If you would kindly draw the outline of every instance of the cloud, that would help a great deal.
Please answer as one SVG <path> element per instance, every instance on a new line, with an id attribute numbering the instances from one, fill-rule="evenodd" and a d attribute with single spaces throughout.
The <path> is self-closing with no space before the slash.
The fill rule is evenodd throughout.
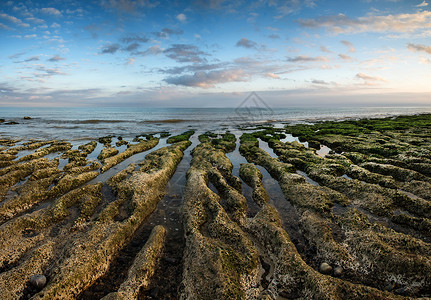
<path id="1" fill-rule="evenodd" d="M 273 34 L 269 35 L 269 38 L 274 39 L 279 39 L 280 37 L 280 36 L 276 34 Z"/>
<path id="2" fill-rule="evenodd" d="M 139 44 L 135 42 L 136 43 L 133 43 L 129 45 L 125 48 L 125 50 L 131 52 L 137 50 L 140 46 L 140 44 Z"/>
<path id="3" fill-rule="evenodd" d="M 172 35 L 179 35 L 183 34 L 183 30 L 177 30 L 168 28 L 164 28 L 159 32 L 153 32 L 152 34 L 156 36 L 156 37 L 163 38 L 167 39 L 168 38 Z"/>
<path id="4" fill-rule="evenodd" d="M 194 64 L 180 67 L 176 67 L 165 69 L 160 69 L 161 72 L 164 73 L 168 74 L 177 75 L 181 74 L 185 72 L 189 72 L 208 71 L 218 69 L 225 67 L 226 67 L 226 63 L 207 64 L 203 63 L 205 64 Z"/>
<path id="5" fill-rule="evenodd" d="M 8 30 L 11 28 L 6 25 L 2 23 L 0 23 L 0 29 Z"/>
<path id="6" fill-rule="evenodd" d="M 205 72 L 203 71 L 197 72 L 192 75 L 186 75 L 175 77 L 170 77 L 165 79 L 165 82 L 176 85 L 181 85 L 185 86 L 194 87 L 209 88 L 221 83 L 232 82 L 242 82 L 247 81 L 248 75 L 244 73 L 242 69 L 231 69 L 229 70 L 225 70 Z"/>
<path id="7" fill-rule="evenodd" d="M 372 86 L 375 85 L 379 84 L 379 82 L 387 82 L 386 78 L 385 80 L 384 78 L 371 76 L 363 73 L 359 73 L 355 75 L 356 80 L 357 79 L 360 79 L 364 81 L 364 85 Z"/>
<path id="8" fill-rule="evenodd" d="M 26 21 L 36 24 L 43 24 L 46 22 L 42 19 L 35 18 L 33 17 L 28 17 L 30 18 L 26 18 Z"/>
<path id="9" fill-rule="evenodd" d="M 351 42 L 344 40 L 342 40 L 341 43 L 345 45 L 345 46 L 349 48 L 349 52 L 355 52 L 356 50 L 354 46 Z"/>
<path id="10" fill-rule="evenodd" d="M 181 13 L 182 14 L 178 14 L 176 17 L 176 19 L 180 21 L 181 22 L 186 22 L 187 18 L 185 14 Z"/>
<path id="11" fill-rule="evenodd" d="M 328 58 L 322 56 L 314 57 L 305 56 L 301 55 L 302 56 L 291 57 L 287 58 L 287 61 L 292 62 L 313 62 L 324 61 L 328 61 Z"/>
<path id="12" fill-rule="evenodd" d="M 150 55 L 156 55 L 162 53 L 163 53 L 163 49 L 161 49 L 159 45 L 155 45 L 148 48 L 147 50 L 135 53 L 137 55 L 145 56 Z"/>
<path id="13" fill-rule="evenodd" d="M 418 7 L 424 7 L 428 6 L 428 3 L 425 1 L 423 1 L 423 2 L 415 6 Z"/>
<path id="14" fill-rule="evenodd" d="M 225 0 L 196 0 L 195 3 L 196 4 L 205 8 L 210 9 L 219 9 L 223 8 L 222 5 L 224 2 L 228 2 Z"/>
<path id="15" fill-rule="evenodd" d="M 35 38 L 38 36 L 36 34 L 32 34 L 30 35 L 25 35 L 24 38 L 26 39 Z"/>
<path id="16" fill-rule="evenodd" d="M 55 56 L 49 59 L 48 60 L 48 61 L 52 62 L 56 62 L 67 59 L 59 56 L 60 55 L 55 55 Z"/>
<path id="17" fill-rule="evenodd" d="M 137 58 L 128 58 L 127 63 L 126 61 L 126 65 L 133 65 L 135 63 L 136 59 Z"/>
<path id="18" fill-rule="evenodd" d="M 236 44 L 237 47 L 252 48 L 257 48 L 258 44 L 257 43 L 246 38 L 241 38 Z"/>
<path id="19" fill-rule="evenodd" d="M 210 55 L 198 49 L 196 46 L 188 44 L 173 44 L 172 46 L 164 51 L 165 55 L 170 58 L 176 61 L 177 62 L 188 62 L 199 63 L 204 62 L 207 60 L 201 56 L 206 56 Z"/>
<path id="20" fill-rule="evenodd" d="M 406 33 L 424 29 L 431 28 L 431 12 L 426 11 L 409 14 L 402 14 L 382 16 L 369 16 L 356 18 L 356 19 L 348 17 L 342 14 L 337 15 L 320 17 L 316 19 L 299 19 L 298 22 L 302 27 L 311 28 L 325 28 L 330 32 L 334 34 L 360 33 L 367 32 L 401 32 Z"/>
<path id="21" fill-rule="evenodd" d="M 26 62 L 39 61 L 39 56 L 33 56 L 31 57 L 30 57 L 24 60 L 24 62 Z"/>
<path id="22" fill-rule="evenodd" d="M 121 46 L 118 44 L 107 44 L 109 45 L 104 45 L 101 52 L 103 54 L 113 54 L 117 52 L 120 48 Z"/>
<path id="23" fill-rule="evenodd" d="M 12 59 L 17 58 L 27 53 L 25 52 L 21 52 L 13 54 L 7 57 L 10 59 Z"/>
<path id="24" fill-rule="evenodd" d="M 136 13 L 139 9 L 144 8 L 151 8 L 155 7 L 160 4 L 158 3 L 160 2 L 151 2 L 148 0 L 101 0 L 100 3 L 102 7 L 120 12 L 127 13 Z"/>
<path id="25" fill-rule="evenodd" d="M 426 46 L 422 44 L 417 44 L 409 43 L 407 46 L 407 47 L 410 51 L 421 52 L 425 52 L 429 54 L 431 54 L 431 46 Z"/>
<path id="26" fill-rule="evenodd" d="M 21 22 L 23 21 L 15 17 L 4 13 L 0 13 L 0 18 L 4 19 L 5 20 L 18 26 L 26 28 L 31 26 L 27 23 Z M 9 27 L 5 25 L 4 25 L 2 26 Z M 4 28 L 7 29 L 9 28 Z"/>
<path id="27" fill-rule="evenodd" d="M 121 38 L 121 42 L 126 43 L 131 43 L 135 42 L 140 43 L 145 43 L 149 41 L 149 39 L 144 36 L 139 35 L 135 35 L 133 36 L 129 36 Z"/>
<path id="28" fill-rule="evenodd" d="M 312 80 L 313 85 L 314 84 L 321 85 L 329 85 L 330 83 L 323 80 Z"/>
<path id="29" fill-rule="evenodd" d="M 265 76 L 271 78 L 276 79 L 280 79 L 280 78 L 277 74 L 273 73 L 266 73 Z"/>
<path id="30" fill-rule="evenodd" d="M 59 28 L 62 26 L 60 24 L 53 22 L 55 23 L 52 23 L 50 27 L 53 28 Z"/>
<path id="31" fill-rule="evenodd" d="M 352 61 L 353 59 L 353 58 L 345 54 L 338 54 L 338 55 L 341 59 L 346 60 Z"/>
<path id="32" fill-rule="evenodd" d="M 332 53 L 333 52 L 326 47 L 325 46 L 321 46 L 320 49 L 322 52 L 328 53 Z"/>
<path id="33" fill-rule="evenodd" d="M 51 7 L 47 8 L 44 8 L 40 9 L 41 13 L 49 15 L 57 16 L 61 16 L 61 12 L 58 9 Z"/>

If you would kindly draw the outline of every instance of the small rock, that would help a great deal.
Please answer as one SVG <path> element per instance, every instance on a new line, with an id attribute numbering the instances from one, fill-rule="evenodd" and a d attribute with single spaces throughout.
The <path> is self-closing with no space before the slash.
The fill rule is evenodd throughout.
<path id="1" fill-rule="evenodd" d="M 46 284 L 46 277 L 42 274 L 38 274 L 36 275 L 32 275 L 30 279 L 30 283 L 35 287 L 39 289 L 42 289 Z"/>
<path id="2" fill-rule="evenodd" d="M 338 277 L 341 276 L 342 272 L 343 274 L 343 268 L 339 266 L 337 267 L 335 267 L 334 272 L 334 276 Z"/>
<path id="3" fill-rule="evenodd" d="M 29 116 L 25 116 L 24 119 L 26 120 L 28 120 L 33 119 Z"/>
<path id="4" fill-rule="evenodd" d="M 320 265 L 319 270 L 322 274 L 330 274 L 332 270 L 332 267 L 327 263 L 325 262 Z"/>

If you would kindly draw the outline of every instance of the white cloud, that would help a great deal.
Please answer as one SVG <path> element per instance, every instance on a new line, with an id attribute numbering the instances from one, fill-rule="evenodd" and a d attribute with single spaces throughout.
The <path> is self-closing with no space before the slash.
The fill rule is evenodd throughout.
<path id="1" fill-rule="evenodd" d="M 50 7 L 48 8 L 42 8 L 40 11 L 45 14 L 57 16 L 60 16 L 61 14 L 61 13 L 58 9 Z"/>
<path id="2" fill-rule="evenodd" d="M 9 22 L 21 27 L 29 27 L 31 26 L 27 23 L 22 22 L 21 20 L 15 17 L 4 13 L 0 13 L 0 18 L 1 18 Z"/>
<path id="3" fill-rule="evenodd" d="M 393 32 L 412 33 L 416 31 L 431 28 L 431 12 L 427 11 L 417 12 L 418 13 L 379 16 L 375 15 L 371 16 L 360 17 L 355 19 L 349 17 L 342 14 L 331 16 L 320 17 L 316 19 L 299 19 L 298 22 L 301 26 L 309 28 L 325 28 L 330 32 L 334 34 L 360 33 L 365 32 Z"/>
<path id="4" fill-rule="evenodd" d="M 232 69 L 228 70 L 224 70 L 206 72 L 202 71 L 196 72 L 192 75 L 186 75 L 175 77 L 170 77 L 165 79 L 166 82 L 170 84 L 188 86 L 193 87 L 210 88 L 215 86 L 216 84 L 230 82 L 241 82 L 246 81 L 249 76 L 241 69 Z"/>
<path id="5" fill-rule="evenodd" d="M 181 13 L 182 14 L 178 14 L 176 17 L 176 19 L 180 21 L 181 22 L 186 22 L 187 18 L 185 14 Z"/>
<path id="6" fill-rule="evenodd" d="M 423 1 L 423 2 L 415 6 L 418 7 L 424 7 L 428 6 L 428 3 L 425 1 Z"/>

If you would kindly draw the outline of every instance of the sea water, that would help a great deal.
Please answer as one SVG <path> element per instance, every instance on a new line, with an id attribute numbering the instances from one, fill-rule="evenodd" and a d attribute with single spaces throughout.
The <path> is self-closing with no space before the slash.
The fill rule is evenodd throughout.
<path id="1" fill-rule="evenodd" d="M 175 134 L 192 129 L 202 132 L 207 131 L 213 131 L 236 130 L 244 127 L 270 123 L 282 128 L 285 124 L 308 123 L 324 120 L 339 120 L 406 115 L 431 112 L 431 107 L 356 107 L 334 108 L 247 108 L 241 109 L 227 108 L 117 108 L 26 108 L 0 108 L 0 118 L 6 121 L 0 124 L 0 138 L 87 140 L 109 135 L 120 136 L 128 138 L 143 134 L 166 131 Z M 19 123 L 14 125 L 7 125 L 8 121 Z M 30 119 L 24 119 L 27 115 Z"/>

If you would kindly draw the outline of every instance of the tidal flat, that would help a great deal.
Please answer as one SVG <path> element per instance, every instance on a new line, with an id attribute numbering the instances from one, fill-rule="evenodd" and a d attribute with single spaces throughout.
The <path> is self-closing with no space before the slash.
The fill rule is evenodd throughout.
<path id="1" fill-rule="evenodd" d="M 143 134 L 132 139 L 111 135 L 88 140 L 38 140 L 0 139 L 0 299 L 398 299 L 426 299 L 431 293 L 431 114 L 383 118 L 319 122 L 274 127 L 270 124 L 225 131 L 200 132 L 197 128 L 174 136 L 166 132 Z"/>

